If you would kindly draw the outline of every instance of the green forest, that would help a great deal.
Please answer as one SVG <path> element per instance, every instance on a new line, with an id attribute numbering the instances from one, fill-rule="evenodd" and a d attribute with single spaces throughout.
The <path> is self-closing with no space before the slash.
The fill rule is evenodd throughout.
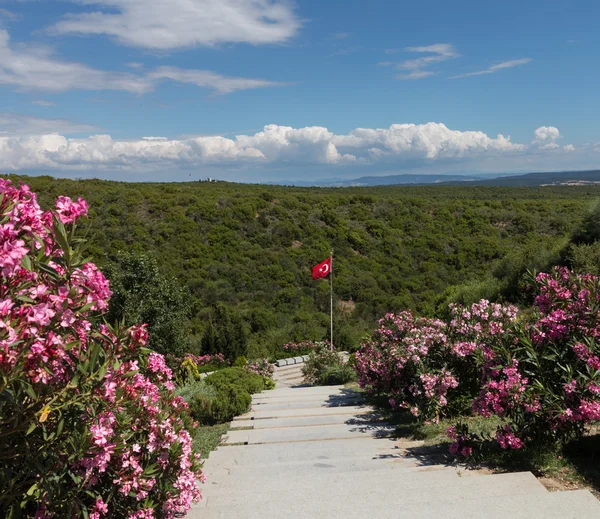
<path id="1" fill-rule="evenodd" d="M 597 246 L 599 186 L 526 188 L 453 186 L 337 188 L 302 188 L 220 182 L 158 183 L 126 183 L 97 180 L 72 180 L 10 175 L 12 181 L 25 181 L 39 196 L 42 207 L 49 207 L 59 194 L 85 198 L 90 206 L 89 219 L 81 225 L 89 243 L 86 253 L 107 273 L 115 293 L 110 319 L 135 322 L 138 317 L 153 322 L 157 350 L 201 353 L 202 336 L 218 314 L 241 329 L 250 357 L 271 357 L 290 341 L 327 339 L 329 334 L 329 281 L 311 279 L 311 268 L 334 251 L 335 345 L 353 350 L 386 312 L 409 309 L 419 314 L 440 315 L 451 301 L 470 303 L 483 297 L 495 300 L 525 301 L 526 271 L 563 263 L 579 269 L 598 270 L 600 250 Z"/>

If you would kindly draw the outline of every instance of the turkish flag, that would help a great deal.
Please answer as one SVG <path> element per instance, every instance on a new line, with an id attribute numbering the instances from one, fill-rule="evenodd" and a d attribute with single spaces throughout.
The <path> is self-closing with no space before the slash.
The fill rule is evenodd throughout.
<path id="1" fill-rule="evenodd" d="M 312 268 L 312 277 L 314 280 L 326 277 L 331 271 L 331 264 L 332 258 L 330 257 Z"/>

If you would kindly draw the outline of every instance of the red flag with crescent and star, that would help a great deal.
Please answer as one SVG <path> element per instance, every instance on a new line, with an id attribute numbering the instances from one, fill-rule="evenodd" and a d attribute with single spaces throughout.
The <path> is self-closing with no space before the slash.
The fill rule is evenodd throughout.
<path id="1" fill-rule="evenodd" d="M 320 279 L 325 277 L 330 274 L 331 270 L 331 264 L 332 258 L 330 257 L 324 261 L 320 263 L 312 268 L 312 278 L 316 280 L 316 279 Z"/>

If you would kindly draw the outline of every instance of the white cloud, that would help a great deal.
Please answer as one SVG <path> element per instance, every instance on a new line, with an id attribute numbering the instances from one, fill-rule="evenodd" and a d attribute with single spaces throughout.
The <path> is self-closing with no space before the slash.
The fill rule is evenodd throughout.
<path id="1" fill-rule="evenodd" d="M 557 140 L 561 137 L 560 131 L 556 127 L 548 126 L 543 126 L 535 129 L 535 142 L 540 143 L 549 143 L 553 142 Z"/>
<path id="2" fill-rule="evenodd" d="M 564 150 L 569 152 L 574 151 L 575 151 L 575 147 L 571 144 L 564 146 Z"/>
<path id="3" fill-rule="evenodd" d="M 258 79 L 244 78 L 225 76 L 210 71 L 200 70 L 188 70 L 175 67 L 161 67 L 148 74 L 149 80 L 155 80 L 168 79 L 183 83 L 189 83 L 201 87 L 213 89 L 220 94 L 227 94 L 235 91 L 275 86 L 284 86 L 286 83 L 281 83 Z"/>
<path id="4" fill-rule="evenodd" d="M 433 54 L 431 55 L 416 59 L 407 60 L 397 65 L 397 68 L 411 70 L 416 69 L 420 69 L 434 63 L 442 62 L 454 58 L 461 56 L 451 44 L 434 44 L 434 45 L 415 47 L 404 48 L 406 52 L 423 53 Z"/>
<path id="5" fill-rule="evenodd" d="M 153 49 L 165 50 L 202 45 L 212 45 L 224 43 L 272 44 L 285 42 L 297 33 L 302 24 L 295 12 L 293 4 L 287 0 L 81 0 L 70 0 L 77 3 L 91 6 L 89 12 L 68 15 L 49 29 L 55 34 L 102 35 L 113 37 L 124 45 Z"/>
<path id="6" fill-rule="evenodd" d="M 268 125 L 260 132 L 228 138 L 221 136 L 204 136 L 175 139 L 149 136 L 136 140 L 117 140 L 108 135 L 91 135 L 85 138 L 70 138 L 56 134 L 32 135 L 28 132 L 10 131 L 11 135 L 0 135 L 0 170 L 24 170 L 37 168 L 75 170 L 127 169 L 133 171 L 162 167 L 251 165 L 258 166 L 354 165 L 373 166 L 385 164 L 396 167 L 411 163 L 434 163 L 438 161 L 465 161 L 477 158 L 484 159 L 507 155 L 517 155 L 527 152 L 529 146 L 512 142 L 502 135 L 491 137 L 482 132 L 452 130 L 440 123 L 421 124 L 396 124 L 384 129 L 358 128 L 346 134 L 336 134 L 323 127 L 294 128 L 286 126 Z M 52 126 L 52 121 L 45 123 Z"/>
<path id="7" fill-rule="evenodd" d="M 213 90 L 219 94 L 225 94 L 240 90 L 283 85 L 266 80 L 226 76 L 211 71 L 199 70 L 189 70 L 172 67 L 162 67 L 145 74 L 113 72 L 95 69 L 80 63 L 61 60 L 53 56 L 49 49 L 29 46 L 11 46 L 8 32 L 0 29 L 0 84 L 10 85 L 22 90 L 38 90 L 54 92 L 62 92 L 72 90 L 107 90 L 122 91 L 138 94 L 143 94 L 153 90 L 157 83 L 166 79 L 195 85 Z"/>
<path id="8" fill-rule="evenodd" d="M 445 44 L 437 44 L 426 46 L 408 47 L 403 50 L 406 52 L 428 54 L 422 57 L 406 60 L 394 66 L 399 70 L 405 70 L 410 72 L 396 75 L 396 79 L 407 80 L 413 80 L 420 79 L 434 75 L 433 71 L 427 69 L 430 65 L 446 61 L 461 56 L 451 44 L 443 43 Z M 394 54 L 400 52 L 395 49 L 388 49 L 385 54 Z M 383 62 L 378 65 L 389 66 L 394 64 L 389 62 Z"/>
<path id="9" fill-rule="evenodd" d="M 0 84 L 11 85 L 25 90 L 64 91 L 76 89 L 89 90 L 119 90 L 136 93 L 144 93 L 152 89 L 152 85 L 145 78 L 129 74 L 111 72 L 94 69 L 80 63 L 63 61 L 52 56 L 51 51 L 46 48 L 23 46 L 12 48 L 8 32 L 0 29 Z"/>
<path id="10" fill-rule="evenodd" d="M 69 134 L 74 133 L 88 133 L 98 131 L 98 128 L 92 125 L 82 124 L 62 119 L 48 119 L 25 115 L 0 112 L 0 136 L 8 134 L 12 136 L 35 135 L 59 133 Z"/>
<path id="11" fill-rule="evenodd" d="M 31 103 L 39 106 L 48 107 L 56 106 L 57 105 L 53 102 L 48 101 L 44 100 L 35 100 Z"/>
<path id="12" fill-rule="evenodd" d="M 435 74 L 431 71 L 423 70 L 416 70 L 406 74 L 401 74 L 395 75 L 396 79 L 407 80 L 413 80 L 425 78 Z"/>
<path id="13" fill-rule="evenodd" d="M 491 66 L 487 69 L 454 76 L 452 76 L 448 79 L 456 79 L 474 76 L 492 74 L 508 68 L 511 68 L 523 65 L 531 62 L 533 60 L 530 58 L 524 58 L 515 60 L 502 62 Z"/>

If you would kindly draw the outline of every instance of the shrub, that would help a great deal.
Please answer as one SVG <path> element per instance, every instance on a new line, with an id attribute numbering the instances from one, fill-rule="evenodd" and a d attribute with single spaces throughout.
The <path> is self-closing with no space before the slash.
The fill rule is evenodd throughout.
<path id="1" fill-rule="evenodd" d="M 203 396 L 209 398 L 216 398 L 216 389 L 211 385 L 206 383 L 204 380 L 200 379 L 201 380 L 196 380 L 180 387 L 176 390 L 176 394 L 184 399 L 188 404 L 197 396 Z"/>
<path id="2" fill-rule="evenodd" d="M 426 420 L 438 420 L 440 415 L 465 406 L 457 400 L 464 400 L 465 393 L 472 398 L 478 393 L 481 375 L 479 367 L 490 354 L 492 345 L 504 339 L 504 332 L 510 329 L 516 319 L 517 311 L 515 307 L 495 304 L 483 300 L 470 306 L 450 305 L 450 317 L 448 322 L 424 318 L 416 318 L 409 312 L 387 315 L 379 321 L 379 326 L 373 333 L 370 341 L 366 342 L 355 355 L 355 363 L 360 385 L 372 393 L 387 396 L 392 407 L 407 408 L 414 415 Z"/>
<path id="3" fill-rule="evenodd" d="M 262 376 L 250 372 L 243 368 L 237 367 L 230 368 L 226 368 L 211 374 L 205 379 L 207 384 L 215 386 L 216 388 L 233 385 L 238 386 L 246 391 L 250 394 L 253 394 L 264 390 L 264 382 Z"/>
<path id="4" fill-rule="evenodd" d="M 240 356 L 239 358 L 238 356 L 232 364 L 233 367 L 246 367 L 246 366 L 248 363 L 248 361 L 246 357 L 244 356 Z"/>
<path id="5" fill-rule="evenodd" d="M 2 462 L 0 477 L 0 516 L 5 517 L 102 517 L 110 509 L 111 516 L 132 518 L 152 514 L 159 518 L 172 518 L 187 511 L 200 494 L 195 483 L 202 470 L 192 449 L 192 439 L 185 426 L 191 426 L 186 403 L 173 392 L 172 374 L 163 357 L 146 349 L 148 334 L 144 326 L 114 329 L 98 322 L 98 314 L 106 310 L 111 293 L 106 279 L 94 264 L 83 262 L 75 232 L 75 221 L 87 213 L 86 201 L 58 197 L 55 212 L 42 212 L 33 193 L 26 186 L 14 187 L 8 181 L 0 180 L 2 222 L 0 226 L 0 281 L 2 298 L 0 302 L 0 455 Z"/>
<path id="6" fill-rule="evenodd" d="M 596 339 L 600 334 L 600 282 L 596 276 L 576 274 L 564 268 L 557 267 L 549 274 L 541 273 L 532 281 L 538 295 L 534 301 L 537 309 L 529 321 L 522 324 L 514 338 L 513 344 L 500 345 L 494 349 L 493 361 L 483 365 L 483 384 L 480 393 L 473 403 L 473 410 L 484 416 L 496 415 L 509 422 L 497 431 L 495 439 L 502 448 L 518 449 L 527 444 L 546 445 L 563 445 L 569 440 L 582 436 L 585 426 L 600 419 L 600 346 Z M 465 427 L 459 427 L 462 438 L 457 440 L 453 448 L 457 449 L 470 438 L 471 443 L 480 444 L 481 438 L 473 438 Z"/>
<path id="7" fill-rule="evenodd" d="M 347 363 L 342 365 L 335 365 L 325 368 L 319 375 L 319 379 L 318 381 L 319 385 L 339 385 L 356 380 L 357 378 L 355 371 Z"/>
<path id="8" fill-rule="evenodd" d="M 190 409 L 192 414 L 201 424 L 212 425 L 231 421 L 236 416 L 242 414 L 248 410 L 251 402 L 251 395 L 241 386 L 229 384 L 223 384 L 215 388 L 215 396 L 213 397 L 202 394 L 195 395 L 191 400 L 190 405 Z"/>
<path id="9" fill-rule="evenodd" d="M 309 355 L 309 360 L 305 362 L 302 371 L 305 381 L 311 384 L 318 384 L 329 385 L 348 382 L 353 379 L 353 375 L 352 370 L 339 353 L 330 350 L 327 344 L 322 343 L 318 349 Z"/>
<path id="10" fill-rule="evenodd" d="M 261 376 L 264 378 L 272 378 L 274 371 L 274 365 L 269 362 L 268 359 L 260 359 L 246 365 L 246 369 L 250 372 Z"/>

